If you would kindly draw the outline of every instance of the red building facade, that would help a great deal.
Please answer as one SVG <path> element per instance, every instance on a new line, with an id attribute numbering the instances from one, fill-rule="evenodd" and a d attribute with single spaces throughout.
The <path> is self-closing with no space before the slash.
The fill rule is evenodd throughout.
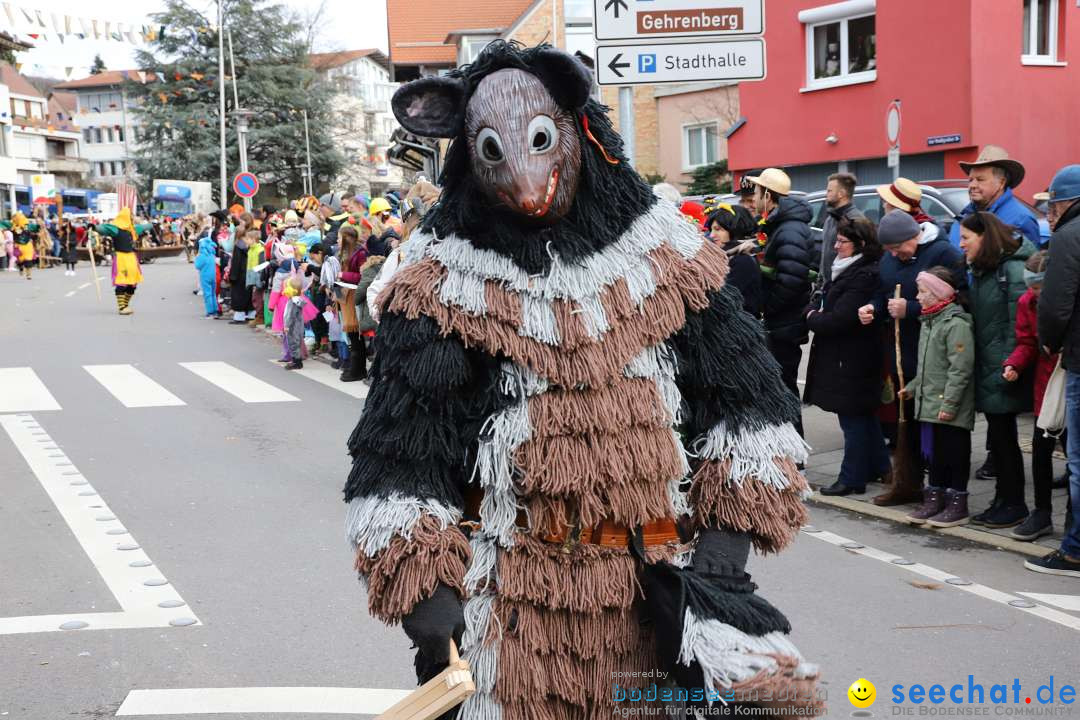
<path id="1" fill-rule="evenodd" d="M 901 100 L 901 174 L 916 180 L 963 177 L 956 162 L 975 158 L 981 145 L 999 144 L 1026 166 L 1027 176 L 1017 192 L 1026 197 L 1046 187 L 1056 169 L 1080 159 L 1080 0 L 849 0 L 830 4 L 815 0 L 766 0 L 767 79 L 740 85 L 741 120 L 729 133 L 729 166 L 738 174 L 748 169 L 774 166 L 787 168 L 797 189 L 820 190 L 828 173 L 844 170 L 858 174 L 861 183 L 888 182 L 892 172 L 887 166 L 886 110 L 893 100 Z"/>

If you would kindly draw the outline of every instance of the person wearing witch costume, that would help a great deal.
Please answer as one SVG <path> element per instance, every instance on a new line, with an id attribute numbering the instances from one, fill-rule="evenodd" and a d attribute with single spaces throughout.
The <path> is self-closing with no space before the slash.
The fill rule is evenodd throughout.
<path id="1" fill-rule="evenodd" d="M 34 243 L 40 227 L 36 222 L 32 222 L 21 212 L 15 212 L 10 221 L 0 221 L 0 228 L 11 231 L 13 252 L 13 262 L 17 264 L 21 275 L 30 280 L 33 266 L 37 257 Z"/>
<path id="2" fill-rule="evenodd" d="M 143 279 L 141 269 L 135 249 L 135 242 L 141 233 L 149 230 L 149 225 L 135 226 L 132 221 L 130 208 L 122 208 L 111 223 L 98 225 L 99 234 L 112 238 L 113 254 L 112 275 L 119 315 L 133 315 L 130 303 L 138 285 Z"/>
<path id="3" fill-rule="evenodd" d="M 445 669 L 452 638 L 472 668 L 477 691 L 454 712 L 463 720 L 554 720 L 611 717 L 618 690 L 641 689 L 656 680 L 631 675 L 661 669 L 681 688 L 734 694 L 734 702 L 772 700 L 793 715 L 821 710 L 817 673 L 788 638 L 788 619 L 756 593 L 745 565 L 751 544 L 764 554 L 784 548 L 806 519 L 807 484 L 796 468 L 808 449 L 794 428 L 800 402 L 783 384 L 758 324 L 742 310 L 738 291 L 726 284 L 727 258 L 633 172 L 602 106 L 590 97 L 593 77 L 577 59 L 559 50 L 495 41 L 469 66 L 402 86 L 391 103 L 401 126 L 419 136 L 452 139 L 442 179 L 443 196 L 403 248 L 402 265 L 378 298 L 380 317 L 370 393 L 348 446 L 354 463 L 344 488 L 348 531 L 372 616 L 402 626 L 416 647 L 415 668 L 421 684 Z"/>

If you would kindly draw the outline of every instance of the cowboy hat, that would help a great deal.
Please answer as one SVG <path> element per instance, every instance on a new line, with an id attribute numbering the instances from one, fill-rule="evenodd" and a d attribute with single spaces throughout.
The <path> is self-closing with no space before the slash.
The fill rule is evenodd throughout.
<path id="1" fill-rule="evenodd" d="M 999 146 L 993 145 L 988 145 L 983 148 L 974 162 L 959 162 L 960 168 L 969 175 L 972 168 L 992 166 L 1000 167 L 1005 173 L 1007 187 L 1015 187 L 1021 183 L 1025 175 L 1025 167 L 1019 162 L 1009 158 L 1007 151 Z"/>
<path id="2" fill-rule="evenodd" d="M 791 182 L 789 176 L 782 170 L 775 168 L 766 168 L 757 176 L 750 176 L 746 178 L 753 184 L 766 188 L 776 193 L 785 196 L 789 194 L 791 190 Z"/>
<path id="3" fill-rule="evenodd" d="M 918 184 L 906 178 L 899 177 L 890 185 L 881 185 L 876 188 L 877 193 L 885 202 L 894 207 L 909 213 L 921 204 L 922 190 Z"/>

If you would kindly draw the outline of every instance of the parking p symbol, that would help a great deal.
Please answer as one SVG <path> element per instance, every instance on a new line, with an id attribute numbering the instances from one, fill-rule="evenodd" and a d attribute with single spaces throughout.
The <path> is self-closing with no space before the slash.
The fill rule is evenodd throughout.
<path id="1" fill-rule="evenodd" d="M 638 54 L 638 73 L 656 73 L 656 54 Z"/>

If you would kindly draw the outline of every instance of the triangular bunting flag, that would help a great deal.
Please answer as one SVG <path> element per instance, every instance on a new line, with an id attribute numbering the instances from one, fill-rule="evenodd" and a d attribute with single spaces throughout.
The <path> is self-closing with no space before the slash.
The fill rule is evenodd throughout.
<path id="1" fill-rule="evenodd" d="M 6 14 L 11 25 L 14 26 L 15 24 L 15 20 L 13 12 L 10 3 L 4 1 L 3 6 Z"/>
<path id="2" fill-rule="evenodd" d="M 139 70 L 141 71 L 137 71 L 137 74 L 139 78 L 139 80 L 141 84 L 145 84 L 146 82 L 146 76 L 147 78 L 146 72 Z"/>
<path id="3" fill-rule="evenodd" d="M 19 8 L 28 23 L 33 24 L 33 16 L 29 12 L 29 11 L 24 8 Z"/>
<path id="4" fill-rule="evenodd" d="M 84 37 L 91 35 L 91 27 L 88 21 L 84 18 L 80 17 L 78 20 L 80 25 L 82 29 L 82 33 Z"/>
<path id="5" fill-rule="evenodd" d="M 47 26 L 44 21 L 41 10 L 35 10 L 36 15 L 39 25 L 44 28 Z"/>
<path id="6" fill-rule="evenodd" d="M 55 13 L 51 13 L 51 20 L 54 31 L 59 35 L 63 33 L 62 25 L 58 17 Z"/>
<path id="7" fill-rule="evenodd" d="M 23 68 L 23 63 L 18 62 L 14 64 L 17 72 L 21 72 L 22 66 Z"/>
<path id="8" fill-rule="evenodd" d="M 66 14 L 64 17 L 64 32 L 68 34 L 72 34 L 72 18 Z"/>

